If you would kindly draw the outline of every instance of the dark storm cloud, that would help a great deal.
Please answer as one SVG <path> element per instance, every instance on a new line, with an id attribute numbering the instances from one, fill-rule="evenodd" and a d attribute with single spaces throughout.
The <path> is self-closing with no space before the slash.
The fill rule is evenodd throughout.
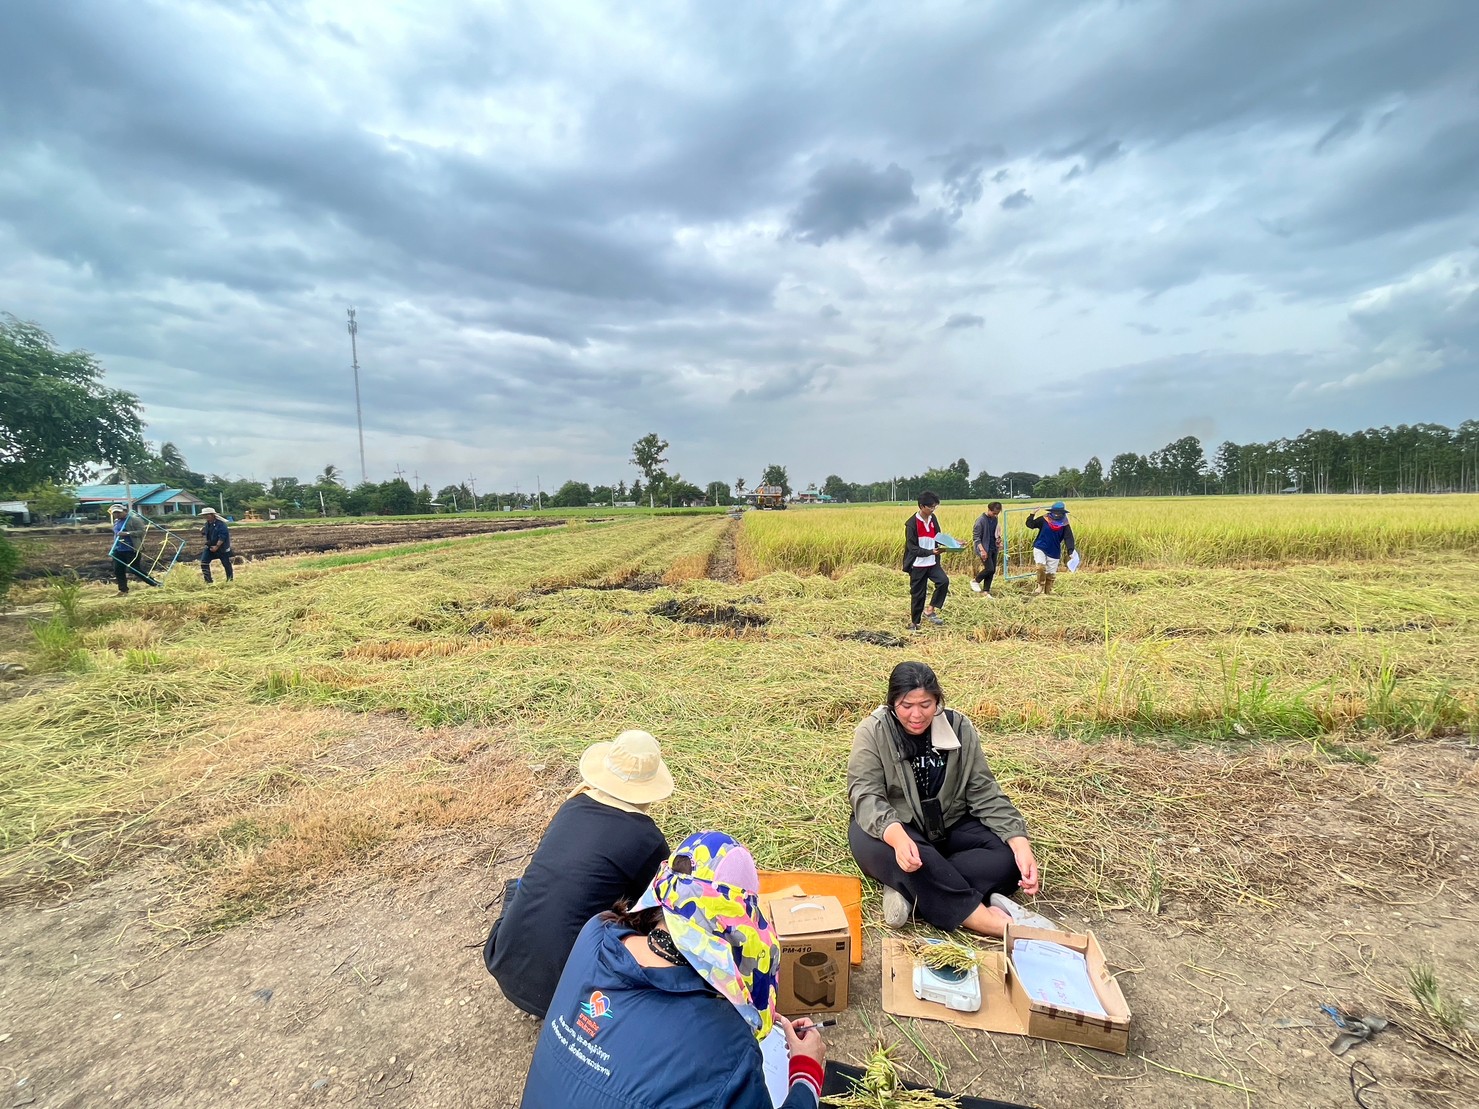
<path id="1" fill-rule="evenodd" d="M 810 180 L 807 194 L 791 215 L 789 225 L 792 232 L 800 240 L 817 246 L 865 228 L 892 214 L 917 203 L 912 174 L 893 163 L 882 169 L 876 169 L 857 159 L 819 169 Z"/>
<path id="2" fill-rule="evenodd" d="M 890 221 L 885 237 L 887 241 L 901 245 L 915 245 L 929 255 L 947 247 L 952 240 L 952 229 L 959 219 L 959 213 L 937 208 L 922 216 L 899 215 Z"/>
<path id="3" fill-rule="evenodd" d="M 1333 124 L 1315 143 L 1313 149 L 1316 154 L 1322 153 L 1328 148 L 1356 134 L 1360 129 L 1362 121 L 1361 113 L 1353 111 L 1345 114 Z"/>
<path id="4" fill-rule="evenodd" d="M 1003 2 L 918 13 L 889 4 L 557 9 L 446 2 L 428 19 L 398 6 L 321 0 L 131 5 L 76 1 L 10 7 L 0 23 L 0 304 L 104 355 L 116 379 L 175 420 L 324 428 L 325 443 L 353 441 L 343 307 L 359 304 L 367 422 L 379 438 L 422 436 L 517 467 L 529 456 L 623 459 L 630 439 L 651 425 L 721 472 L 736 451 L 808 452 L 829 469 L 870 464 L 891 420 L 925 416 L 924 401 L 897 397 L 900 376 L 930 365 L 946 383 L 1014 328 L 1021 373 L 1052 383 L 1021 403 L 1041 411 L 1060 393 L 1092 419 L 1152 437 L 1191 424 L 1257 423 L 1260 411 L 1370 423 L 1458 382 L 1455 407 L 1473 399 L 1456 375 L 1473 366 L 1473 229 L 1479 216 L 1479 11 L 1439 0 L 1250 0 L 1234 5 Z"/>
<path id="5" fill-rule="evenodd" d="M 787 369 L 752 387 L 736 390 L 730 398 L 732 403 L 742 404 L 747 403 L 775 402 L 794 398 L 803 393 L 825 390 L 831 383 L 832 373 L 826 366 L 812 366 Z"/>

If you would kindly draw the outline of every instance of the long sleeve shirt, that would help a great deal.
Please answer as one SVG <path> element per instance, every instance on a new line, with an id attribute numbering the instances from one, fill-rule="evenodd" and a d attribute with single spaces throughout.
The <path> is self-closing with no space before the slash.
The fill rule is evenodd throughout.
<path id="1" fill-rule="evenodd" d="M 924 829 L 924 814 L 918 785 L 912 768 L 897 749 L 887 706 L 878 709 L 857 726 L 848 766 L 848 790 L 854 817 L 862 831 L 880 840 L 886 827 L 895 821 Z M 968 815 L 975 817 L 1004 840 L 1027 833 L 1026 821 L 997 784 L 982 750 L 980 736 L 969 719 L 953 711 L 954 728 L 944 709 L 935 717 L 930 735 L 932 747 L 947 754 L 946 772 L 938 793 L 946 828 Z"/>

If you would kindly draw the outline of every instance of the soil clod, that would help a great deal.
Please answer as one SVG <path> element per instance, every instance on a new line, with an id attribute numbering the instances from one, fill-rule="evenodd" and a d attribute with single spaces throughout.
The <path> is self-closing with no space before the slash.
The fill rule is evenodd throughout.
<path id="1" fill-rule="evenodd" d="M 840 639 L 857 641 L 887 648 L 901 648 L 905 646 L 906 642 L 904 638 L 890 633 L 871 630 L 861 629 L 856 631 L 839 635 Z"/>
<path id="2" fill-rule="evenodd" d="M 727 604 L 709 602 L 696 598 L 675 598 L 661 603 L 651 610 L 652 614 L 680 622 L 712 626 L 725 626 L 738 629 L 762 626 L 769 622 L 769 616 L 739 609 Z"/>

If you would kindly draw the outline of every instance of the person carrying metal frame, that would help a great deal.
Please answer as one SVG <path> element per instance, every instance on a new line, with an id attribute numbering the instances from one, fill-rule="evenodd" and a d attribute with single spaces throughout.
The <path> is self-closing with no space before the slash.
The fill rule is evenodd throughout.
<path id="1" fill-rule="evenodd" d="M 1055 501 L 1041 516 L 1030 512 L 1025 521 L 1026 527 L 1039 533 L 1033 545 L 1033 556 L 1037 569 L 1037 585 L 1033 595 L 1051 595 L 1060 564 L 1071 557 L 1075 549 L 1075 540 L 1064 501 Z"/>

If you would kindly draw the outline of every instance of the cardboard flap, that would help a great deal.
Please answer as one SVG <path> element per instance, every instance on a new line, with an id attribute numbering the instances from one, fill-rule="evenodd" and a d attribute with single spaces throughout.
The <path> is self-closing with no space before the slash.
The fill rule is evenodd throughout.
<path id="1" fill-rule="evenodd" d="M 982 955 L 979 976 L 982 999 L 982 1007 L 974 1013 L 958 1012 L 938 1003 L 919 999 L 913 993 L 914 962 L 906 952 L 902 939 L 887 936 L 883 941 L 882 961 L 883 1009 L 897 1016 L 942 1021 L 961 1027 L 1017 1035 L 1026 1035 L 1018 1015 L 1007 998 L 1005 987 L 1005 957 L 1001 952 L 991 951 Z"/>
<path id="2" fill-rule="evenodd" d="M 1090 983 L 1105 1011 L 1105 1017 L 1055 1005 L 1030 997 L 1022 990 L 1022 1000 L 1032 1012 L 1069 1020 L 1076 1024 L 1100 1027 L 1107 1031 L 1125 1031 L 1130 1024 L 1131 1014 L 1118 983 L 1108 969 L 1102 951 L 1093 933 L 1069 933 L 1025 927 L 1008 924 L 1004 940 L 1007 977 L 1017 974 L 1010 958 L 1016 943 L 1023 940 L 1037 940 L 1069 948 L 1084 956 Z"/>
<path id="3" fill-rule="evenodd" d="M 776 897 L 770 901 L 771 922 L 778 936 L 789 937 L 848 931 L 848 921 L 838 898 L 827 896 Z"/>

